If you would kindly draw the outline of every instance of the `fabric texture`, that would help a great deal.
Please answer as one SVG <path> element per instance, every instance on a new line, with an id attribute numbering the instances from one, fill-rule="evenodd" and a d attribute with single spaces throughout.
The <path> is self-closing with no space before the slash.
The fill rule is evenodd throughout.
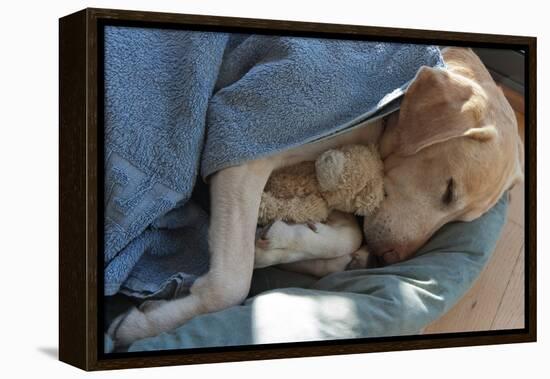
<path id="1" fill-rule="evenodd" d="M 310 38 L 232 34 L 147 28 L 107 26 L 105 30 L 105 163 L 104 287 L 106 296 L 122 293 L 139 298 L 180 296 L 185 293 L 194 280 L 208 269 L 207 231 L 208 213 L 201 205 L 188 202 L 197 182 L 220 169 L 330 136 L 395 110 L 401 96 L 421 66 L 444 67 L 439 48 L 433 46 Z"/>

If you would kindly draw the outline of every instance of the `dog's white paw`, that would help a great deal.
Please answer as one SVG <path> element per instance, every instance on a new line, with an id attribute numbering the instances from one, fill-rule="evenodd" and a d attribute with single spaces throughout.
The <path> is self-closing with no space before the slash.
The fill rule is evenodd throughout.
<path id="1" fill-rule="evenodd" d="M 319 232 L 320 223 L 291 224 L 278 220 L 267 225 L 259 230 L 256 240 L 256 247 L 263 250 L 285 249 L 298 251 L 300 250 L 307 249 L 308 241 L 315 237 Z"/>
<path id="2" fill-rule="evenodd" d="M 283 221 L 278 220 L 270 223 L 263 227 L 259 229 L 258 234 L 256 240 L 256 247 L 262 250 L 268 251 L 268 250 L 285 248 L 288 243 L 290 236 L 290 232 L 289 225 Z"/>
<path id="3" fill-rule="evenodd" d="M 308 251 L 310 251 L 312 246 L 311 242 L 321 234 L 321 223 L 289 224 L 283 221 L 275 221 L 258 230 L 255 245 L 255 268 L 265 267 L 282 263 L 287 263 L 307 259 L 312 259 Z"/>
<path id="4" fill-rule="evenodd" d="M 154 336 L 161 332 L 158 327 L 158 322 L 153 318 L 154 310 L 158 309 L 165 301 L 145 301 L 139 308 L 133 307 L 127 312 L 117 317 L 111 324 L 108 331 L 109 336 L 113 339 L 116 347 L 123 347 L 131 345 L 134 342 L 141 339 Z"/>

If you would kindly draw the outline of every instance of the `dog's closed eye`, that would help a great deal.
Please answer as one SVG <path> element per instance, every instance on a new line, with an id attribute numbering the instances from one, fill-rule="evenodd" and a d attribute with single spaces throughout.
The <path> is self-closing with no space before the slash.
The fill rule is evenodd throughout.
<path id="1" fill-rule="evenodd" d="M 447 186 L 444 194 L 442 198 L 442 202 L 446 205 L 450 205 L 455 199 L 455 183 L 453 178 L 452 177 L 447 180 Z"/>

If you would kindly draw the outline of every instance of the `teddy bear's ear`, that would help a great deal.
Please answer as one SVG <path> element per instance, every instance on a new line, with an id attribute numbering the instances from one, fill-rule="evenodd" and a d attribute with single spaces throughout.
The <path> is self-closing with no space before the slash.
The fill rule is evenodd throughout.
<path id="1" fill-rule="evenodd" d="M 346 157 L 344 153 L 338 150 L 328 150 L 318 157 L 315 163 L 316 173 L 320 188 L 323 192 L 336 191 L 342 182 L 342 175 L 344 172 Z"/>

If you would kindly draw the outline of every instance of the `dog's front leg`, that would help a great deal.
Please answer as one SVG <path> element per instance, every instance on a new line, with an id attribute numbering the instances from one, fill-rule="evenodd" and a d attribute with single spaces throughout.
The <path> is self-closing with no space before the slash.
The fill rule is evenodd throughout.
<path id="1" fill-rule="evenodd" d="M 248 295 L 254 263 L 254 242 L 261 194 L 269 176 L 274 167 L 274 162 L 267 160 L 258 160 L 239 166 L 224 169 L 213 175 L 210 188 L 211 204 L 211 216 L 209 232 L 210 267 L 208 273 L 197 280 L 190 289 L 190 294 L 183 298 L 169 301 L 155 302 L 147 302 L 139 309 L 135 308 L 114 322 L 110 331 L 117 345 L 126 346 L 136 340 L 171 330 L 181 325 L 196 315 L 217 311 L 241 303 Z"/>

